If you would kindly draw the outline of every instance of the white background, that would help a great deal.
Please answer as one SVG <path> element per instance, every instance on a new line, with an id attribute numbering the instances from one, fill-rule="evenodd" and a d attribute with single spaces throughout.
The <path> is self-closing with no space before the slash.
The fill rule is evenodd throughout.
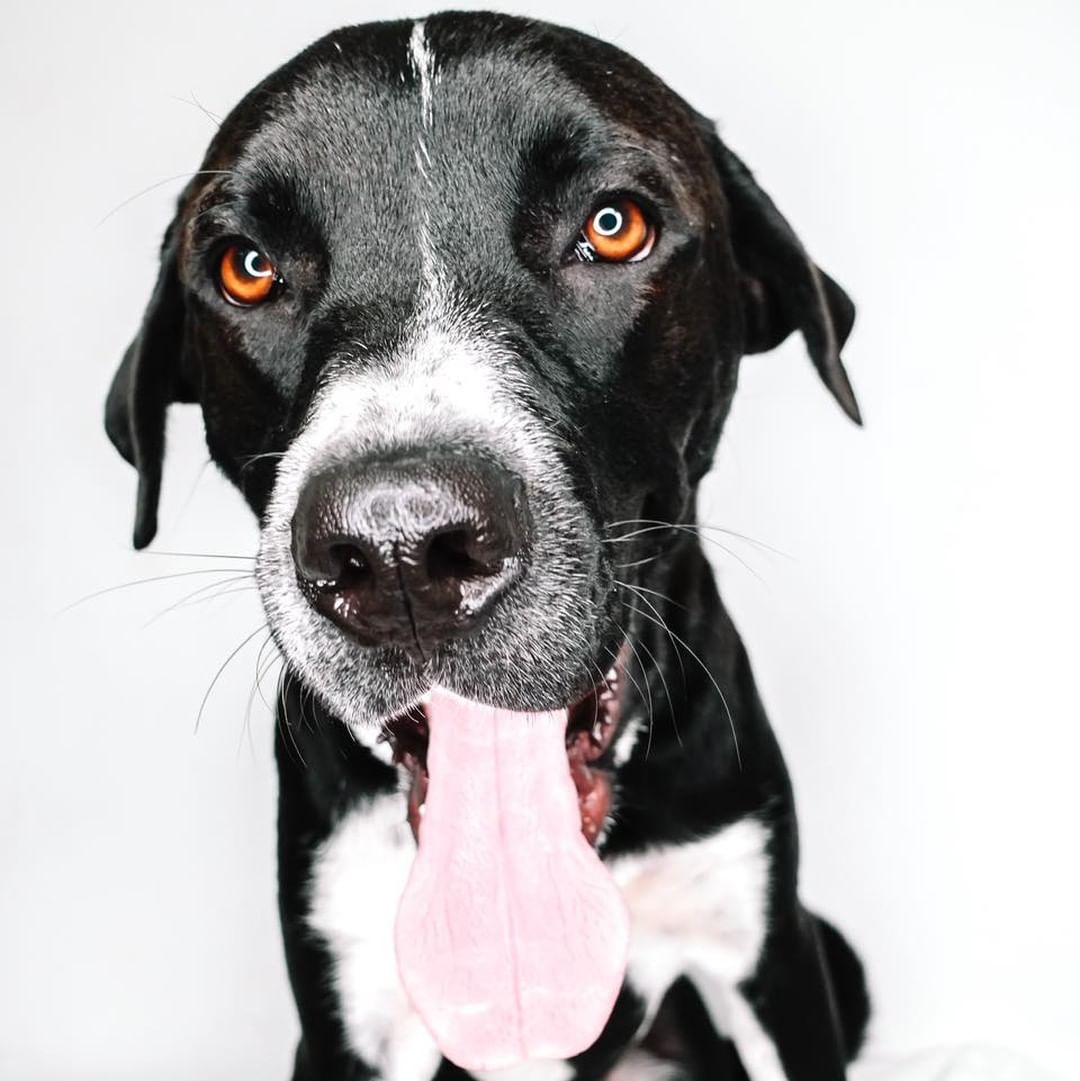
<path id="1" fill-rule="evenodd" d="M 1010 1045 L 1069 1078 L 1080 1058 L 1078 888 L 1077 527 L 1078 283 L 1078 9 L 1073 3 L 748 2 L 632 9 L 628 4 L 537 2 L 528 11 L 596 33 L 638 55 L 721 127 L 795 225 L 813 256 L 852 291 L 861 312 L 846 358 L 868 421 L 863 432 L 849 425 L 818 385 L 798 341 L 748 362 L 717 469 L 705 485 L 703 520 L 743 532 L 785 554 L 735 544 L 757 576 L 717 547 L 716 562 L 794 774 L 803 824 L 805 897 L 847 929 L 868 963 L 876 1005 L 874 1046 L 893 1051 L 975 1040 Z M 259 636 L 227 668 L 192 735 L 201 699 L 223 659 L 263 621 L 252 589 L 152 618 L 215 576 L 194 576 L 117 591 L 62 614 L 65 605 L 97 589 L 154 575 L 239 564 L 128 553 L 135 475 L 109 448 L 99 424 L 105 388 L 151 289 L 158 241 L 181 181 L 173 178 L 126 204 L 135 192 L 196 167 L 214 124 L 192 101 L 222 115 L 253 82 L 319 34 L 342 23 L 409 14 L 394 4 L 20 3 L 6 7 L 0 53 L 0 107 L 3 111 L 0 444 L 2 539 L 0 809 L 0 1078 L 9 1079 L 286 1078 L 296 1028 L 275 925 L 271 717 L 257 695 L 245 726 Z M 245 508 L 206 463 L 197 414 L 175 409 L 158 550 L 250 554 L 255 532 Z"/>

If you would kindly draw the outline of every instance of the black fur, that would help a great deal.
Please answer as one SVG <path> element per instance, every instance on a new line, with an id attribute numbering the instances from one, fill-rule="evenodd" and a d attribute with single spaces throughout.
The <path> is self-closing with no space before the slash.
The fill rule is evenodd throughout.
<path id="1" fill-rule="evenodd" d="M 798 329 L 825 385 L 855 422 L 860 412 L 839 355 L 853 324 L 854 306 L 840 287 L 812 263 L 787 222 L 714 129 L 637 62 L 610 46 L 574 32 L 505 16 L 447 14 L 427 19 L 427 33 L 442 70 L 455 73 L 442 88 L 461 151 L 441 200 L 428 207 L 445 247 L 456 253 L 455 288 L 483 308 L 514 350 L 529 386 L 528 410 L 564 441 L 564 465 L 583 515 L 608 540 L 613 523 L 636 519 L 672 523 L 596 553 L 594 654 L 560 677 L 564 702 L 529 700 L 528 674 L 511 692 L 519 708 L 564 704 L 628 626 L 640 648 L 623 691 L 623 715 L 643 710 L 648 693 L 653 717 L 648 756 L 642 742 L 617 776 L 618 803 L 604 858 L 697 838 L 751 815 L 771 826 L 770 921 L 761 965 L 743 989 L 793 1081 L 839 1080 L 862 1039 L 869 1007 L 861 965 L 836 930 L 806 912 L 798 899 L 798 843 L 791 783 L 753 682 L 748 656 L 721 601 L 694 527 L 694 492 L 709 467 L 735 389 L 740 356 L 772 348 Z M 254 89 L 222 125 L 164 240 L 159 281 L 107 399 L 106 428 L 117 449 L 139 472 L 134 545 L 144 547 L 154 536 L 169 403 L 200 403 L 212 457 L 263 518 L 281 454 L 303 427 L 315 389 L 345 341 L 362 341 L 370 354 L 392 349 L 414 308 L 420 256 L 401 235 L 421 196 L 397 178 L 415 172 L 412 142 L 402 137 L 416 109 L 417 77 L 408 60 L 409 22 L 344 29 L 316 43 Z M 304 923 L 313 853 L 346 811 L 397 787 L 397 774 L 356 743 L 311 688 L 289 674 L 278 715 L 280 908 L 286 952 L 303 1031 L 295 1079 L 365 1078 L 373 1072 L 349 1053 L 328 978 L 329 956 Z M 583 267 L 563 257 L 598 192 L 633 189 L 663 222 L 655 255 L 635 267 Z M 714 1031 L 692 985 L 674 986 L 645 1044 L 677 1061 L 692 1078 L 744 1078 L 734 1047 Z M 288 268 L 288 291 L 265 309 L 243 313 L 222 302 L 211 271 L 226 238 L 254 236 Z M 639 1029 L 643 1003 L 627 987 L 600 1042 L 576 1060 L 581 1080 L 603 1077 Z M 632 566 L 629 587 L 617 585 L 617 564 Z M 440 1080 L 463 1075 L 445 1062 Z"/>

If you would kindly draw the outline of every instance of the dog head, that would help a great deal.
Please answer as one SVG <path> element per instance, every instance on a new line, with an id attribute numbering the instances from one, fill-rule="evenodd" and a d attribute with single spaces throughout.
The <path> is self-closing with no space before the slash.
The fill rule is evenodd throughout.
<path id="1" fill-rule="evenodd" d="M 854 322 L 852 302 L 809 258 L 788 224 L 711 126 L 637 61 L 608 45 L 568 30 L 504 16 L 455 14 L 341 30 L 317 42 L 250 92 L 223 123 L 165 235 L 158 280 L 141 328 L 116 374 L 105 411 L 108 434 L 139 475 L 134 545 L 144 547 L 155 534 L 167 408 L 171 402 L 199 402 L 211 455 L 260 517 L 258 582 L 272 632 L 290 666 L 342 720 L 356 725 L 400 714 L 435 682 L 468 697 L 520 710 L 564 706 L 593 684 L 617 652 L 630 618 L 619 581 L 640 581 L 667 532 L 661 529 L 627 545 L 607 543 L 639 521 L 677 524 L 691 519 L 695 488 L 709 468 L 744 354 L 770 349 L 798 330 L 824 383 L 853 420 L 859 412 L 838 353 Z"/>

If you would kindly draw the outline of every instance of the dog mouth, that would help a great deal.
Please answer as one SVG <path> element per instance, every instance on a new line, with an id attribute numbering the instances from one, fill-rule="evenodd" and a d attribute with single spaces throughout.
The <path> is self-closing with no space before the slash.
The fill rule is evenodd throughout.
<path id="1" fill-rule="evenodd" d="M 395 949 L 402 986 L 446 1057 L 470 1072 L 497 1069 L 530 1059 L 565 1059 L 593 1043 L 607 1022 L 624 978 L 629 948 L 629 916 L 619 888 L 597 853 L 611 804 L 622 667 L 619 663 L 568 707 L 528 711 L 483 704 L 435 684 L 420 705 L 389 722 L 387 733 L 402 774 L 416 851 L 395 919 Z"/>
<path id="2" fill-rule="evenodd" d="M 626 660 L 624 647 L 603 677 L 568 707 L 565 735 L 567 766 L 577 794 L 583 836 L 594 848 L 602 837 L 611 807 L 613 791 L 611 751 L 620 720 L 619 698 Z M 394 763 L 405 771 L 408 819 L 414 838 L 418 838 L 429 786 L 428 753 L 430 726 L 427 702 L 421 701 L 385 723 L 379 740 L 391 744 Z"/>

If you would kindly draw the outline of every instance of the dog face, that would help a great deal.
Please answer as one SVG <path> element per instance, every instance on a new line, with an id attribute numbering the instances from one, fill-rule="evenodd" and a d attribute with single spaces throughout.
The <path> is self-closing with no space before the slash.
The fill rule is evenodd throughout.
<path id="1" fill-rule="evenodd" d="M 787 224 L 710 125 L 640 64 L 614 48 L 570 31 L 502 16 L 456 14 L 342 30 L 316 43 L 253 90 L 224 122 L 164 238 L 161 272 L 140 332 L 126 354 L 109 396 L 105 423 L 115 445 L 140 472 L 135 544 L 142 548 L 155 533 L 167 404 L 200 402 L 211 454 L 261 519 L 258 583 L 276 642 L 303 680 L 348 724 L 383 721 L 411 706 L 434 682 L 470 698 L 518 710 L 564 707 L 604 676 L 632 620 L 620 582 L 640 582 L 670 534 L 662 528 L 614 545 L 638 523 L 690 521 L 696 485 L 709 468 L 744 353 L 772 348 L 798 328 L 825 383 L 853 420 L 859 414 L 838 354 L 854 317 L 849 299 L 808 258 Z"/>

